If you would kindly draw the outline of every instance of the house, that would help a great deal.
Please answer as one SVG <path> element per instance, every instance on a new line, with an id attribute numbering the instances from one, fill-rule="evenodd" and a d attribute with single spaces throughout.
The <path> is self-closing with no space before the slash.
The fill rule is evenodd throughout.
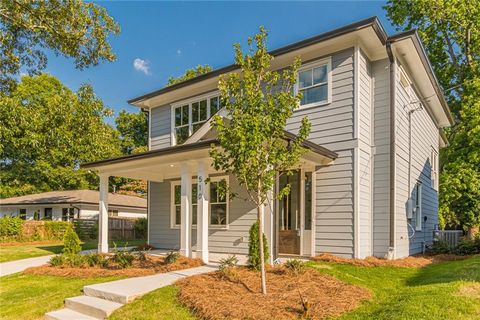
<path id="1" fill-rule="evenodd" d="M 97 218 L 99 211 L 99 192 L 92 190 L 68 190 L 66 191 L 54 191 L 9 198 L 0 199 L 0 217 L 7 216 L 18 216 L 25 220 L 32 220 L 36 219 L 41 220 L 69 221 L 75 218 Z M 147 217 L 147 200 L 139 197 L 109 193 L 110 202 L 108 208 L 108 216 L 130 217 L 134 218 Z"/>
<path id="2" fill-rule="evenodd" d="M 400 258 L 421 252 L 427 244 L 432 243 L 432 233 L 438 222 L 438 150 L 448 144 L 442 128 L 452 125 L 453 120 L 416 30 L 388 36 L 377 18 L 373 17 L 270 51 L 274 58 L 272 69 L 279 69 L 290 65 L 298 55 L 303 61 L 296 90 L 303 91 L 303 100 L 286 127 L 286 139 L 293 138 L 303 116 L 309 116 L 312 126 L 310 135 L 304 146 L 310 150 L 301 160 L 301 168 L 292 177 L 279 179 L 278 186 L 289 183 L 293 186 L 290 195 L 281 201 L 272 200 L 266 211 L 265 231 L 273 258 L 280 256 L 312 256 L 325 252 L 344 257 L 364 258 L 370 256 Z M 100 199 L 101 217 L 107 218 L 107 183 L 109 175 L 148 180 L 148 242 L 157 248 L 178 249 L 186 256 L 197 256 L 208 262 L 210 253 L 235 254 L 239 255 L 248 253 L 248 230 L 257 218 L 254 205 L 241 199 L 243 192 L 234 177 L 212 169 L 209 148 L 215 141 L 215 132 L 210 129 L 209 119 L 214 113 L 226 114 L 219 103 L 217 86 L 220 74 L 237 71 L 237 66 L 231 65 L 128 101 L 149 114 L 149 151 L 128 156 L 89 163 L 82 167 L 97 171 L 100 177 Z M 223 179 L 241 196 L 230 200 L 215 192 Z M 106 251 L 106 227 L 100 229 L 101 250 Z"/>

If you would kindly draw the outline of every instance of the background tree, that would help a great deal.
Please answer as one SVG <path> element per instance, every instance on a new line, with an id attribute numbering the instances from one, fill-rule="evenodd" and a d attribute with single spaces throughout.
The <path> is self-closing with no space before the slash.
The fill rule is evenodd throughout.
<path id="1" fill-rule="evenodd" d="M 148 147 L 148 117 L 144 112 L 130 113 L 124 110 L 122 110 L 116 118 L 115 121 L 116 127 L 119 132 L 122 143 L 122 150 L 124 154 L 129 154 L 138 152 L 147 151 Z"/>
<path id="2" fill-rule="evenodd" d="M 220 116 L 214 116 L 213 126 L 218 132 L 219 147 L 212 146 L 210 153 L 215 169 L 232 174 L 245 189 L 251 202 L 256 205 L 259 230 L 259 239 L 261 270 L 262 292 L 266 295 L 266 287 L 263 237 L 264 209 L 268 195 L 273 189 L 278 175 L 283 172 L 288 174 L 297 164 L 302 154 L 306 151 L 301 145 L 308 135 L 310 130 L 310 124 L 307 118 L 303 120 L 296 139 L 286 144 L 284 130 L 287 120 L 292 116 L 294 109 L 299 106 L 300 96 L 293 93 L 293 87 L 296 82 L 297 70 L 300 64 L 298 59 L 288 68 L 281 72 L 271 71 L 270 67 L 273 57 L 268 54 L 266 43 L 267 31 L 261 26 L 259 34 L 248 40 L 249 51 L 244 57 L 239 44 L 235 44 L 235 63 L 241 68 L 241 73 L 232 73 L 221 77 L 219 84 L 220 95 L 228 114 L 229 122 L 224 122 Z M 289 192 L 289 185 L 279 192 L 280 197 Z"/>
<path id="3" fill-rule="evenodd" d="M 78 169 L 81 163 L 97 160 L 120 155 L 120 144 L 116 130 L 104 123 L 104 117 L 112 116 L 112 111 L 104 106 L 103 102 L 96 96 L 90 85 L 83 85 L 74 93 L 53 76 L 45 74 L 36 76 L 24 76 L 19 84 L 10 93 L 0 95 L 0 197 L 7 197 L 30 193 L 54 190 L 97 188 L 98 184 L 96 174 Z"/>
<path id="4" fill-rule="evenodd" d="M 480 2 L 476 0 L 472 1 L 458 0 L 430 0 L 396 1 L 390 0 L 385 7 L 390 21 L 400 30 L 406 30 L 416 28 L 423 41 L 430 60 L 441 85 L 446 93 L 446 97 L 457 123 L 451 129 L 447 130 L 450 146 L 441 152 L 440 201 L 440 220 L 443 226 L 447 225 L 454 226 L 458 224 L 468 228 L 476 228 L 480 223 L 480 199 L 479 195 L 480 165 L 478 137 L 480 123 L 478 119 L 478 101 L 480 101 Z"/>
<path id="5" fill-rule="evenodd" d="M 119 33 L 119 26 L 104 8 L 92 2 L 51 0 L 1 0 L 0 5 L 0 89 L 4 91 L 11 88 L 15 83 L 15 76 L 22 71 L 28 72 L 30 75 L 37 74 L 46 67 L 47 57 L 44 51 L 48 49 L 52 50 L 55 54 L 73 58 L 77 68 L 82 69 L 89 66 L 98 64 L 102 61 L 115 61 L 115 56 L 107 39 L 110 35 Z"/>
<path id="6" fill-rule="evenodd" d="M 184 74 L 178 77 L 171 77 L 168 79 L 167 86 L 172 85 L 177 83 L 182 82 L 187 80 L 198 76 L 209 72 L 213 70 L 211 66 L 207 65 L 199 65 L 194 68 L 188 69 L 187 69 Z"/>

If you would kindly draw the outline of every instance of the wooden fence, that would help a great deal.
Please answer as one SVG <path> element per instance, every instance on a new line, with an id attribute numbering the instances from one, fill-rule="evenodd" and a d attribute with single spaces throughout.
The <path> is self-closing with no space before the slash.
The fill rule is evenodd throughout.
<path id="1" fill-rule="evenodd" d="M 459 230 L 442 230 L 438 231 L 438 239 L 442 241 L 446 242 L 449 248 L 455 248 L 458 244 L 460 240 L 463 235 L 463 231 Z"/>
<path id="2" fill-rule="evenodd" d="M 127 240 L 136 239 L 137 237 L 134 226 L 137 218 L 118 217 L 108 217 L 108 232 L 109 240 Z M 74 219 L 73 221 L 76 230 L 80 237 L 84 239 L 96 239 L 98 236 L 98 219 Z"/>

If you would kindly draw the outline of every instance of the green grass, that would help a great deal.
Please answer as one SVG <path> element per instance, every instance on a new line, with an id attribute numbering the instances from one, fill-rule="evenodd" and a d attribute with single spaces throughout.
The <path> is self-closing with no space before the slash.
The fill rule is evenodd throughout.
<path id="1" fill-rule="evenodd" d="M 42 319 L 44 314 L 47 312 L 62 308 L 65 298 L 80 295 L 82 294 L 81 289 L 85 285 L 116 280 L 121 278 L 117 277 L 89 278 L 70 278 L 47 276 L 26 275 L 21 273 L 0 278 L 0 319 Z"/>
<path id="2" fill-rule="evenodd" d="M 417 319 L 480 319 L 480 297 L 467 297 L 458 295 L 458 290 L 461 286 L 480 282 L 480 255 L 463 261 L 457 261 L 431 265 L 421 269 L 385 267 L 371 268 L 329 263 L 308 263 L 312 267 L 319 271 L 333 276 L 343 281 L 370 289 L 373 295 L 372 299 L 364 303 L 357 309 L 340 317 L 339 319 Z M 176 288 L 171 286 L 155 291 L 116 311 L 109 319 L 194 319 L 193 315 L 176 301 Z"/>
<path id="3" fill-rule="evenodd" d="M 190 311 L 179 304 L 176 300 L 177 288 L 173 286 L 168 286 L 152 292 L 115 311 L 109 318 L 110 320 L 133 319 L 152 319 L 150 320 L 159 319 L 191 320 L 196 318 L 190 313 Z"/>
<path id="4" fill-rule="evenodd" d="M 63 246 L 63 241 L 58 241 L 56 242 L 47 243 L 41 244 L 28 244 L 28 243 L 11 246 L 2 246 L 0 243 L 0 263 L 5 262 L 29 258 L 61 253 Z M 115 241 L 118 247 L 123 247 L 126 243 L 129 246 L 136 246 L 144 243 L 146 241 L 140 240 L 130 240 L 126 241 Z M 89 242 L 83 243 L 82 248 L 84 250 L 93 249 L 97 248 L 97 241 L 91 241 Z M 113 246 L 113 241 L 110 241 L 110 246 Z"/>

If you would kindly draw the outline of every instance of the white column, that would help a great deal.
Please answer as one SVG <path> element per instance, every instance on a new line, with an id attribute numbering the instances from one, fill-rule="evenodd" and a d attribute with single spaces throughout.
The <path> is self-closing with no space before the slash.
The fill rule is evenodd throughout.
<path id="1" fill-rule="evenodd" d="M 275 199 L 273 194 L 273 190 L 267 194 L 267 201 L 264 213 L 265 217 L 264 224 L 264 232 L 268 242 L 269 254 L 268 264 L 273 264 L 274 256 L 274 234 L 273 230 L 275 221 L 273 217 L 274 211 L 274 205 Z"/>
<path id="2" fill-rule="evenodd" d="M 98 239 L 98 253 L 108 253 L 108 186 L 109 176 L 104 174 L 99 175 L 100 180 L 99 187 L 99 215 L 98 224 L 99 222 L 98 228 L 99 232 Z"/>
<path id="3" fill-rule="evenodd" d="M 185 163 L 181 163 L 181 215 L 180 238 L 180 253 L 187 257 L 191 257 L 191 208 L 192 198 L 191 176 L 190 169 L 187 162 L 183 162 Z"/>
<path id="4" fill-rule="evenodd" d="M 196 199 L 197 203 L 197 253 L 196 257 L 201 258 L 204 263 L 208 263 L 209 259 L 208 244 L 208 228 L 209 220 L 208 222 L 209 202 L 208 193 L 206 180 L 208 176 L 205 169 L 205 164 L 203 160 L 198 160 L 198 184 L 197 182 L 198 190 L 198 198 Z"/>

